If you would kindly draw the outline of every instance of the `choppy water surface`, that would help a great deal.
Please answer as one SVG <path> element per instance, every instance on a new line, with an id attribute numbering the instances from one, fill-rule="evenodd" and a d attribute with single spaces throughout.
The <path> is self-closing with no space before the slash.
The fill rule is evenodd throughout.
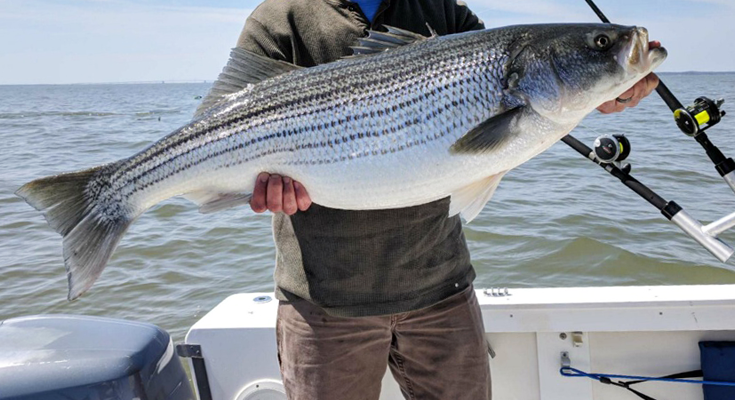
<path id="1" fill-rule="evenodd" d="M 0 86 L 0 301 L 0 319 L 37 313 L 67 313 L 112 316 L 152 322 L 170 331 L 176 340 L 181 340 L 189 326 L 224 298 L 237 292 L 271 291 L 274 254 L 269 215 L 255 215 L 246 206 L 213 215 L 200 215 L 192 204 L 175 198 L 152 209 L 133 224 L 101 278 L 80 301 L 66 302 L 67 283 L 61 255 L 61 238 L 47 226 L 41 215 L 12 194 L 23 183 L 42 176 L 84 168 L 127 157 L 188 121 L 199 102 L 194 96 L 206 94 L 210 84 L 176 84 L 33 86 Z M 561 142 L 553 148 L 508 174 L 494 197 L 475 221 L 465 227 L 477 274 L 476 287 L 500 286 L 517 287 L 693 284 L 735 283 L 734 264 L 722 264 L 660 215 L 657 210 Z M 591 115 L 573 135 L 589 144 L 601 133 L 624 133 L 633 141 L 633 174 L 665 198 L 674 200 L 702 221 L 711 221 L 735 210 L 735 196 L 721 180 L 698 145 L 675 128 L 670 113 L 661 100 L 653 96 L 636 109 L 615 116 Z M 735 74 L 685 75 L 663 75 L 666 82 L 682 100 L 690 101 L 699 96 L 723 97 L 735 103 Z M 728 155 L 735 156 L 735 118 L 727 117 L 709 136 Z M 735 234 L 725 234 L 725 239 L 735 244 Z"/>

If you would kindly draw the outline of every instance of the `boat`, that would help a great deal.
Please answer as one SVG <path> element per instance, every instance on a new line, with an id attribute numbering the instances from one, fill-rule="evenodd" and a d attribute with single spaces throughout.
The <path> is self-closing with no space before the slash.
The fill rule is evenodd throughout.
<path id="1" fill-rule="evenodd" d="M 654 399 L 716 400 L 735 399 L 735 285 L 527 288 L 492 288 L 475 290 L 482 312 L 490 359 L 493 400 L 634 400 L 642 398 L 628 389 L 632 386 Z M 15 318 L 0 322 L 0 400 L 17 400 L 286 400 L 279 370 L 275 334 L 277 303 L 273 293 L 243 293 L 230 295 L 195 323 L 187 333 L 184 343 L 174 344 L 167 333 L 154 325 L 106 318 L 63 315 L 44 315 Z M 619 179 L 724 263 L 735 251 L 717 236 L 735 225 L 735 212 L 705 226 L 672 201 L 667 201 L 630 176 L 621 151 L 607 161 L 569 135 L 563 141 Z M 735 162 L 722 154 L 702 133 L 720 121 L 722 101 L 699 97 L 692 106 L 684 107 L 662 83 L 657 90 L 674 114 L 679 129 L 689 136 L 696 137 L 729 187 L 735 192 Z M 713 343 L 728 346 L 726 370 L 731 376 L 703 385 L 691 379 L 654 378 L 703 369 L 704 380 L 708 380 L 705 359 L 707 345 Z M 379 400 L 400 400 L 404 397 L 387 369 Z M 708 389 L 715 384 L 727 389 L 715 397 Z M 610 22 L 590 0 L 586 0 L 604 22 Z M 191 381 L 182 366 L 189 364 Z M 613 143 L 614 149 L 630 146 Z"/>
<path id="2" fill-rule="evenodd" d="M 489 345 L 493 400 L 601 400 L 640 399 L 636 395 L 619 387 L 579 376 L 567 376 L 563 370 L 656 377 L 700 368 L 700 341 L 735 342 L 735 285 L 689 285 L 680 286 L 591 287 L 577 288 L 498 288 L 476 289 Z M 166 333 L 152 325 L 135 322 L 83 316 L 37 316 L 9 319 L 0 324 L 0 399 L 113 399 L 286 400 L 279 372 L 275 336 L 277 301 L 272 293 L 241 293 L 228 296 L 193 325 L 187 333 L 184 343 L 174 345 Z M 635 385 L 636 389 L 655 399 L 704 399 L 702 385 L 652 381 Z M 383 380 L 380 400 L 404 399 L 388 370 Z M 191 385 L 181 366 L 182 362 L 190 364 Z"/>

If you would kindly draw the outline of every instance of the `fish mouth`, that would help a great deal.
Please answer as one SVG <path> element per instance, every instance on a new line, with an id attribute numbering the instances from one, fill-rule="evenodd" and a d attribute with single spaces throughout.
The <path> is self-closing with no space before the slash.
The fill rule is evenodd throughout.
<path id="1" fill-rule="evenodd" d="M 634 27 L 630 32 L 626 34 L 628 42 L 622 49 L 618 58 L 622 67 L 627 71 L 636 75 L 647 74 L 656 68 L 666 59 L 667 55 L 666 49 L 662 47 L 650 48 L 649 41 L 648 30 L 643 27 Z"/>

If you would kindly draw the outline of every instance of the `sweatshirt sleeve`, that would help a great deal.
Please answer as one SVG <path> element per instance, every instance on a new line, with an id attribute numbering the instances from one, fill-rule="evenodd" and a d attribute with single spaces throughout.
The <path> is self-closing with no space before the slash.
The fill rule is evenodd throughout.
<path id="1" fill-rule="evenodd" d="M 260 22 L 256 14 L 257 8 L 247 19 L 239 37 L 236 47 L 261 55 L 274 59 L 288 62 L 292 62 L 292 56 L 288 50 L 292 46 L 288 45 L 289 37 L 272 31 L 269 27 Z"/>
<path id="2" fill-rule="evenodd" d="M 454 8 L 455 24 L 458 33 L 468 31 L 485 29 L 484 22 L 477 17 L 469 8 L 465 2 L 460 0 L 446 0 L 450 2 L 452 7 Z"/>

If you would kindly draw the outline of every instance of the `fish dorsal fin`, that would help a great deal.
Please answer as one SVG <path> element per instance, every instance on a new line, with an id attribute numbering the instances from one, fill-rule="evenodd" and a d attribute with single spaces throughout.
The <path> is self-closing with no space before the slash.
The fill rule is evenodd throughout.
<path id="1" fill-rule="evenodd" d="M 431 36 L 427 37 L 407 30 L 385 25 L 388 32 L 381 32 L 373 30 L 368 30 L 368 36 L 363 38 L 358 39 L 358 43 L 351 47 L 353 50 L 353 54 L 343 58 L 352 58 L 360 56 L 378 53 L 417 42 L 427 40 L 438 36 L 434 30 L 427 24 Z"/>
<path id="2" fill-rule="evenodd" d="M 269 78 L 296 70 L 301 69 L 301 67 L 282 61 L 271 59 L 243 49 L 237 48 L 233 48 L 230 54 L 230 58 L 228 62 L 213 85 L 209 92 L 195 112 L 194 119 L 198 118 L 215 105 L 222 100 L 224 96 L 240 91 L 254 84 Z"/>
<path id="3" fill-rule="evenodd" d="M 462 215 L 466 222 L 472 221 L 481 211 L 485 205 L 491 198 L 499 184 L 502 178 L 508 171 L 504 171 L 494 175 L 483 179 L 452 193 L 449 214 L 451 216 L 458 214 Z"/>
<path id="4" fill-rule="evenodd" d="M 185 198 L 193 202 L 199 206 L 199 212 L 206 214 L 220 211 L 249 203 L 252 195 L 248 193 L 225 193 L 203 190 L 199 191 L 190 192 L 184 195 Z"/>
<path id="5" fill-rule="evenodd" d="M 518 121 L 519 117 L 523 112 L 526 107 L 518 106 L 507 110 L 488 119 L 476 126 L 460 138 L 451 146 L 450 151 L 456 154 L 477 154 L 491 151 L 515 136 L 519 132 Z"/>

